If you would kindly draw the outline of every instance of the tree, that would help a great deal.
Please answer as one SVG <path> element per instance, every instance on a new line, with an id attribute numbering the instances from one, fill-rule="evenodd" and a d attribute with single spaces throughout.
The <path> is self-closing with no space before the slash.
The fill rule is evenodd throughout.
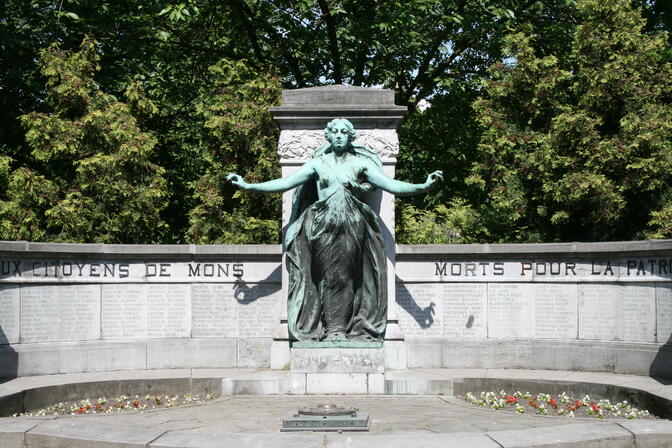
<path id="1" fill-rule="evenodd" d="M 481 73 L 499 56 L 500 39 L 509 27 L 517 23 L 549 23 L 562 21 L 572 8 L 570 2 L 547 0 L 512 1 L 418 0 L 399 2 L 375 0 L 342 0 L 329 2 L 321 0 L 270 0 L 259 2 L 232 0 L 229 5 L 233 28 L 240 37 L 234 44 L 235 52 L 244 47 L 251 49 L 248 59 L 262 64 L 273 63 L 286 75 L 285 86 L 303 87 L 325 83 L 344 83 L 360 86 L 382 85 L 396 90 L 398 103 L 412 108 L 421 100 L 432 96 L 446 83 L 450 84 L 453 80 L 464 80 Z"/>
<path id="2" fill-rule="evenodd" d="M 32 149 L 32 167 L 21 166 L 8 175 L 9 158 L 5 156 L 2 166 L 7 185 L 5 200 L 0 202 L 0 230 L 2 239 L 19 239 L 81 242 L 132 243 L 157 241 L 164 224 L 160 217 L 161 210 L 165 207 L 166 187 L 163 168 L 151 163 L 150 158 L 157 140 L 140 129 L 128 105 L 101 91 L 94 79 L 100 59 L 96 41 L 85 37 L 78 52 L 63 51 L 57 43 L 40 52 L 40 63 L 43 75 L 47 78 L 48 100 L 53 112 L 31 112 L 20 117 L 26 132 L 26 139 Z M 125 92 L 135 108 L 153 113 L 156 108 L 145 96 L 139 85 L 133 83 Z"/>
<path id="3" fill-rule="evenodd" d="M 409 107 L 409 115 L 400 132 L 399 176 L 417 180 L 424 163 L 445 169 L 448 179 L 432 198 L 405 201 L 414 213 L 438 213 L 438 206 L 457 196 L 459 204 L 477 204 L 484 199 L 478 191 L 466 189 L 461 181 L 478 155 L 474 148 L 481 132 L 469 104 L 482 92 L 482 80 L 491 76 L 486 68 L 502 58 L 502 38 L 514 28 L 536 37 L 530 43 L 539 58 L 555 55 L 562 70 L 571 70 L 572 36 L 583 18 L 576 14 L 575 0 L 411 0 L 397 3 L 378 0 L 279 0 L 247 1 L 186 0 L 174 3 L 161 0 L 70 0 L 61 3 L 48 0 L 7 0 L 0 5 L 0 156 L 11 157 L 11 163 L 0 162 L 0 177 L 10 189 L 9 176 L 20 168 L 45 178 L 34 178 L 36 186 L 47 180 L 59 185 L 66 181 L 58 172 L 47 173 L 50 162 L 35 159 L 18 118 L 31 112 L 52 113 L 38 63 L 40 49 L 58 41 L 62 50 L 75 50 L 85 34 L 96 38 L 99 70 L 94 74 L 99 91 L 123 99 L 128 91 L 141 91 L 156 107 L 156 113 L 149 113 L 126 101 L 138 127 L 157 139 L 148 161 L 165 169 L 166 205 L 160 212 L 165 225 L 146 233 L 147 241 L 175 242 L 194 241 L 251 241 L 263 234 L 266 242 L 278 233 L 266 227 L 266 221 L 280 219 L 278 203 L 263 203 L 264 209 L 250 207 L 250 223 L 264 223 L 246 228 L 242 215 L 248 206 L 242 198 L 230 199 L 230 194 L 214 175 L 216 167 L 236 169 L 242 174 L 265 171 L 266 157 L 275 157 L 266 141 L 259 168 L 251 156 L 229 161 L 226 148 L 243 148 L 232 132 L 215 132 L 205 125 L 209 119 L 205 111 L 218 95 L 216 86 L 227 84 L 221 72 L 209 67 L 248 72 L 290 88 L 336 83 L 395 88 L 398 103 Z M 633 0 L 644 8 L 649 32 L 669 29 L 669 8 L 663 0 Z M 34 229 L 33 238 L 54 238 L 54 229 L 39 232 L 43 205 L 37 204 L 41 191 L 36 191 L 33 205 L 24 204 L 22 209 L 31 211 L 22 222 Z M 267 114 L 260 113 L 242 120 L 259 120 L 249 141 L 277 137 L 277 128 L 268 125 Z M 237 104 L 237 98 L 247 98 L 248 78 L 241 72 L 241 84 L 229 84 L 226 101 Z M 433 106 L 424 113 L 415 107 L 424 99 Z M 210 202 L 209 178 L 220 202 Z M 259 95 L 261 109 L 276 100 Z M 215 214 L 220 203 L 224 215 Z M 240 210 L 239 218 L 233 218 L 234 209 Z"/>
<path id="4" fill-rule="evenodd" d="M 644 34 L 642 13 L 624 0 L 581 0 L 578 5 L 582 21 L 574 33 L 573 46 L 565 68 L 554 55 L 539 56 L 533 47 L 534 36 L 518 33 L 508 37 L 506 49 L 509 63 L 500 62 L 491 69 L 492 79 L 486 82 L 487 95 L 474 104 L 484 131 L 478 150 L 481 160 L 474 165 L 468 181 L 483 194 L 477 207 L 495 239 L 501 241 L 609 240 L 672 236 L 668 219 L 671 213 L 672 145 L 670 138 L 672 127 L 672 65 L 666 61 L 666 34 Z"/>
<path id="5" fill-rule="evenodd" d="M 223 59 L 209 69 L 213 76 L 213 84 L 196 109 L 203 118 L 206 131 L 202 145 L 210 150 L 205 155 L 208 167 L 204 174 L 192 184 L 198 204 L 189 211 L 189 221 L 188 240 L 197 243 L 233 244 L 238 243 L 277 243 L 280 239 L 280 214 L 281 200 L 280 195 L 244 194 L 227 184 L 226 177 L 229 172 L 241 172 L 249 182 L 260 182 L 278 177 L 280 173 L 276 152 L 278 131 L 267 108 L 278 103 L 280 96 L 280 83 L 277 76 L 251 68 L 245 61 L 233 62 Z"/>

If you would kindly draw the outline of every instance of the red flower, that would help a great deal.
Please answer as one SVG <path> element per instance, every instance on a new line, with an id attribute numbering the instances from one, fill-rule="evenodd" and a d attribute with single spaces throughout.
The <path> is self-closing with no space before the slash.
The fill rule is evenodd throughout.
<path id="1" fill-rule="evenodd" d="M 582 403 L 580 401 L 576 400 L 575 401 L 575 408 L 577 408 L 577 409 L 581 407 L 582 405 Z"/>
<path id="2" fill-rule="evenodd" d="M 558 408 L 556 407 L 558 406 L 556 401 L 555 400 L 551 398 L 549 401 L 549 405 L 554 408 Z"/>
<path id="3" fill-rule="evenodd" d="M 507 396 L 506 399 L 507 403 L 512 404 L 517 403 L 517 398 L 514 396 Z"/>
<path id="4" fill-rule="evenodd" d="M 140 403 L 136 400 L 137 401 L 135 401 L 132 403 L 134 407 L 138 407 Z"/>
<path id="5" fill-rule="evenodd" d="M 600 409 L 599 406 L 594 403 L 593 404 L 591 401 L 590 406 L 594 412 L 599 412 Z"/>

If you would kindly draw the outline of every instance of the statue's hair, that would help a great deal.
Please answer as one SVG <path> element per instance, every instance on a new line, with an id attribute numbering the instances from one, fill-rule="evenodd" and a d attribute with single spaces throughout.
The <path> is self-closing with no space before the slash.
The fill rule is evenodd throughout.
<path id="1" fill-rule="evenodd" d="M 329 139 L 329 133 L 331 129 L 338 124 L 345 124 L 351 143 L 356 139 L 357 135 L 353 125 L 349 120 L 342 118 L 337 118 L 330 121 L 327 125 L 324 131 L 325 138 L 331 143 Z"/>

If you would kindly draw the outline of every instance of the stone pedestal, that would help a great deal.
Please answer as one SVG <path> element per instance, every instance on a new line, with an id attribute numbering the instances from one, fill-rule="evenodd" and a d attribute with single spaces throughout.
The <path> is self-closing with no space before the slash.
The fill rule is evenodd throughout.
<path id="1" fill-rule="evenodd" d="M 407 112 L 405 107 L 394 105 L 394 90 L 333 85 L 318 87 L 283 91 L 282 105 L 271 109 L 271 113 L 281 129 L 278 150 L 283 177 L 288 176 L 311 158 L 314 150 L 326 144 L 324 132 L 327 123 L 334 118 L 346 118 L 354 125 L 358 136 L 354 143 L 364 145 L 377 152 L 383 164 L 383 170 L 389 177 L 394 177 L 399 144 L 396 129 Z M 403 345 L 404 336 L 399 326 L 395 308 L 395 251 L 394 228 L 395 220 L 394 195 L 377 190 L 369 196 L 367 203 L 380 217 L 387 260 L 387 282 L 388 308 L 386 342 L 395 342 L 393 350 Z M 289 347 L 286 309 L 288 285 L 288 274 L 283 256 L 282 282 L 283 286 L 283 305 L 281 318 L 271 355 L 271 368 L 284 368 L 289 362 Z M 293 191 L 283 194 L 283 236 L 291 214 Z M 398 369 L 405 368 L 405 355 L 387 357 L 393 364 L 387 367 Z"/>
<path id="2" fill-rule="evenodd" d="M 382 344 L 362 344 L 361 348 L 354 344 L 344 344 L 340 346 L 329 346 L 325 344 L 308 344 L 295 343 L 290 355 L 292 378 L 298 383 L 302 383 L 305 376 L 305 394 L 332 394 L 336 393 L 353 394 L 384 394 L 384 378 L 385 358 Z"/>

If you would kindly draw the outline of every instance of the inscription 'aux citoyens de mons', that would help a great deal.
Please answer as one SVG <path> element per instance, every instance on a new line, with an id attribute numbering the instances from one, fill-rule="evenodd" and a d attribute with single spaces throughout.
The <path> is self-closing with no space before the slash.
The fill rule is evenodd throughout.
<path id="1" fill-rule="evenodd" d="M 70 279 L 81 278 L 114 278 L 118 279 L 133 278 L 169 278 L 175 276 L 194 278 L 220 278 L 225 279 L 231 277 L 241 278 L 245 271 L 244 263 L 214 263 L 192 262 L 183 263 L 159 262 L 130 263 L 126 262 L 108 262 L 46 261 L 20 260 L 0 260 L 0 273 L 1 277 L 56 278 Z"/>
<path id="2" fill-rule="evenodd" d="M 117 262 L 46 261 L 24 260 L 0 260 L 0 278 L 49 278 L 72 279 L 95 278 L 122 279 L 139 278 L 156 279 L 178 277 L 212 279 L 242 278 L 246 270 L 245 263 L 189 262 L 149 262 L 139 263 Z M 639 259 L 567 261 L 563 260 L 551 261 L 514 261 L 498 262 L 476 261 L 435 261 L 433 275 L 437 277 L 508 277 L 513 276 L 528 277 L 551 276 L 555 277 L 604 276 L 630 276 L 634 277 L 657 276 L 672 276 L 672 258 Z"/>
<path id="3" fill-rule="evenodd" d="M 530 261 L 508 262 L 435 262 L 435 276 L 450 277 L 468 277 L 518 275 L 522 277 L 529 276 L 578 276 L 582 275 L 599 276 L 616 276 L 620 267 L 620 275 L 633 276 L 662 275 L 672 275 L 672 259 L 657 258 L 655 259 L 604 260 L 590 260 L 589 264 L 581 265 L 573 261 Z M 512 269 L 516 272 L 506 272 Z"/>

